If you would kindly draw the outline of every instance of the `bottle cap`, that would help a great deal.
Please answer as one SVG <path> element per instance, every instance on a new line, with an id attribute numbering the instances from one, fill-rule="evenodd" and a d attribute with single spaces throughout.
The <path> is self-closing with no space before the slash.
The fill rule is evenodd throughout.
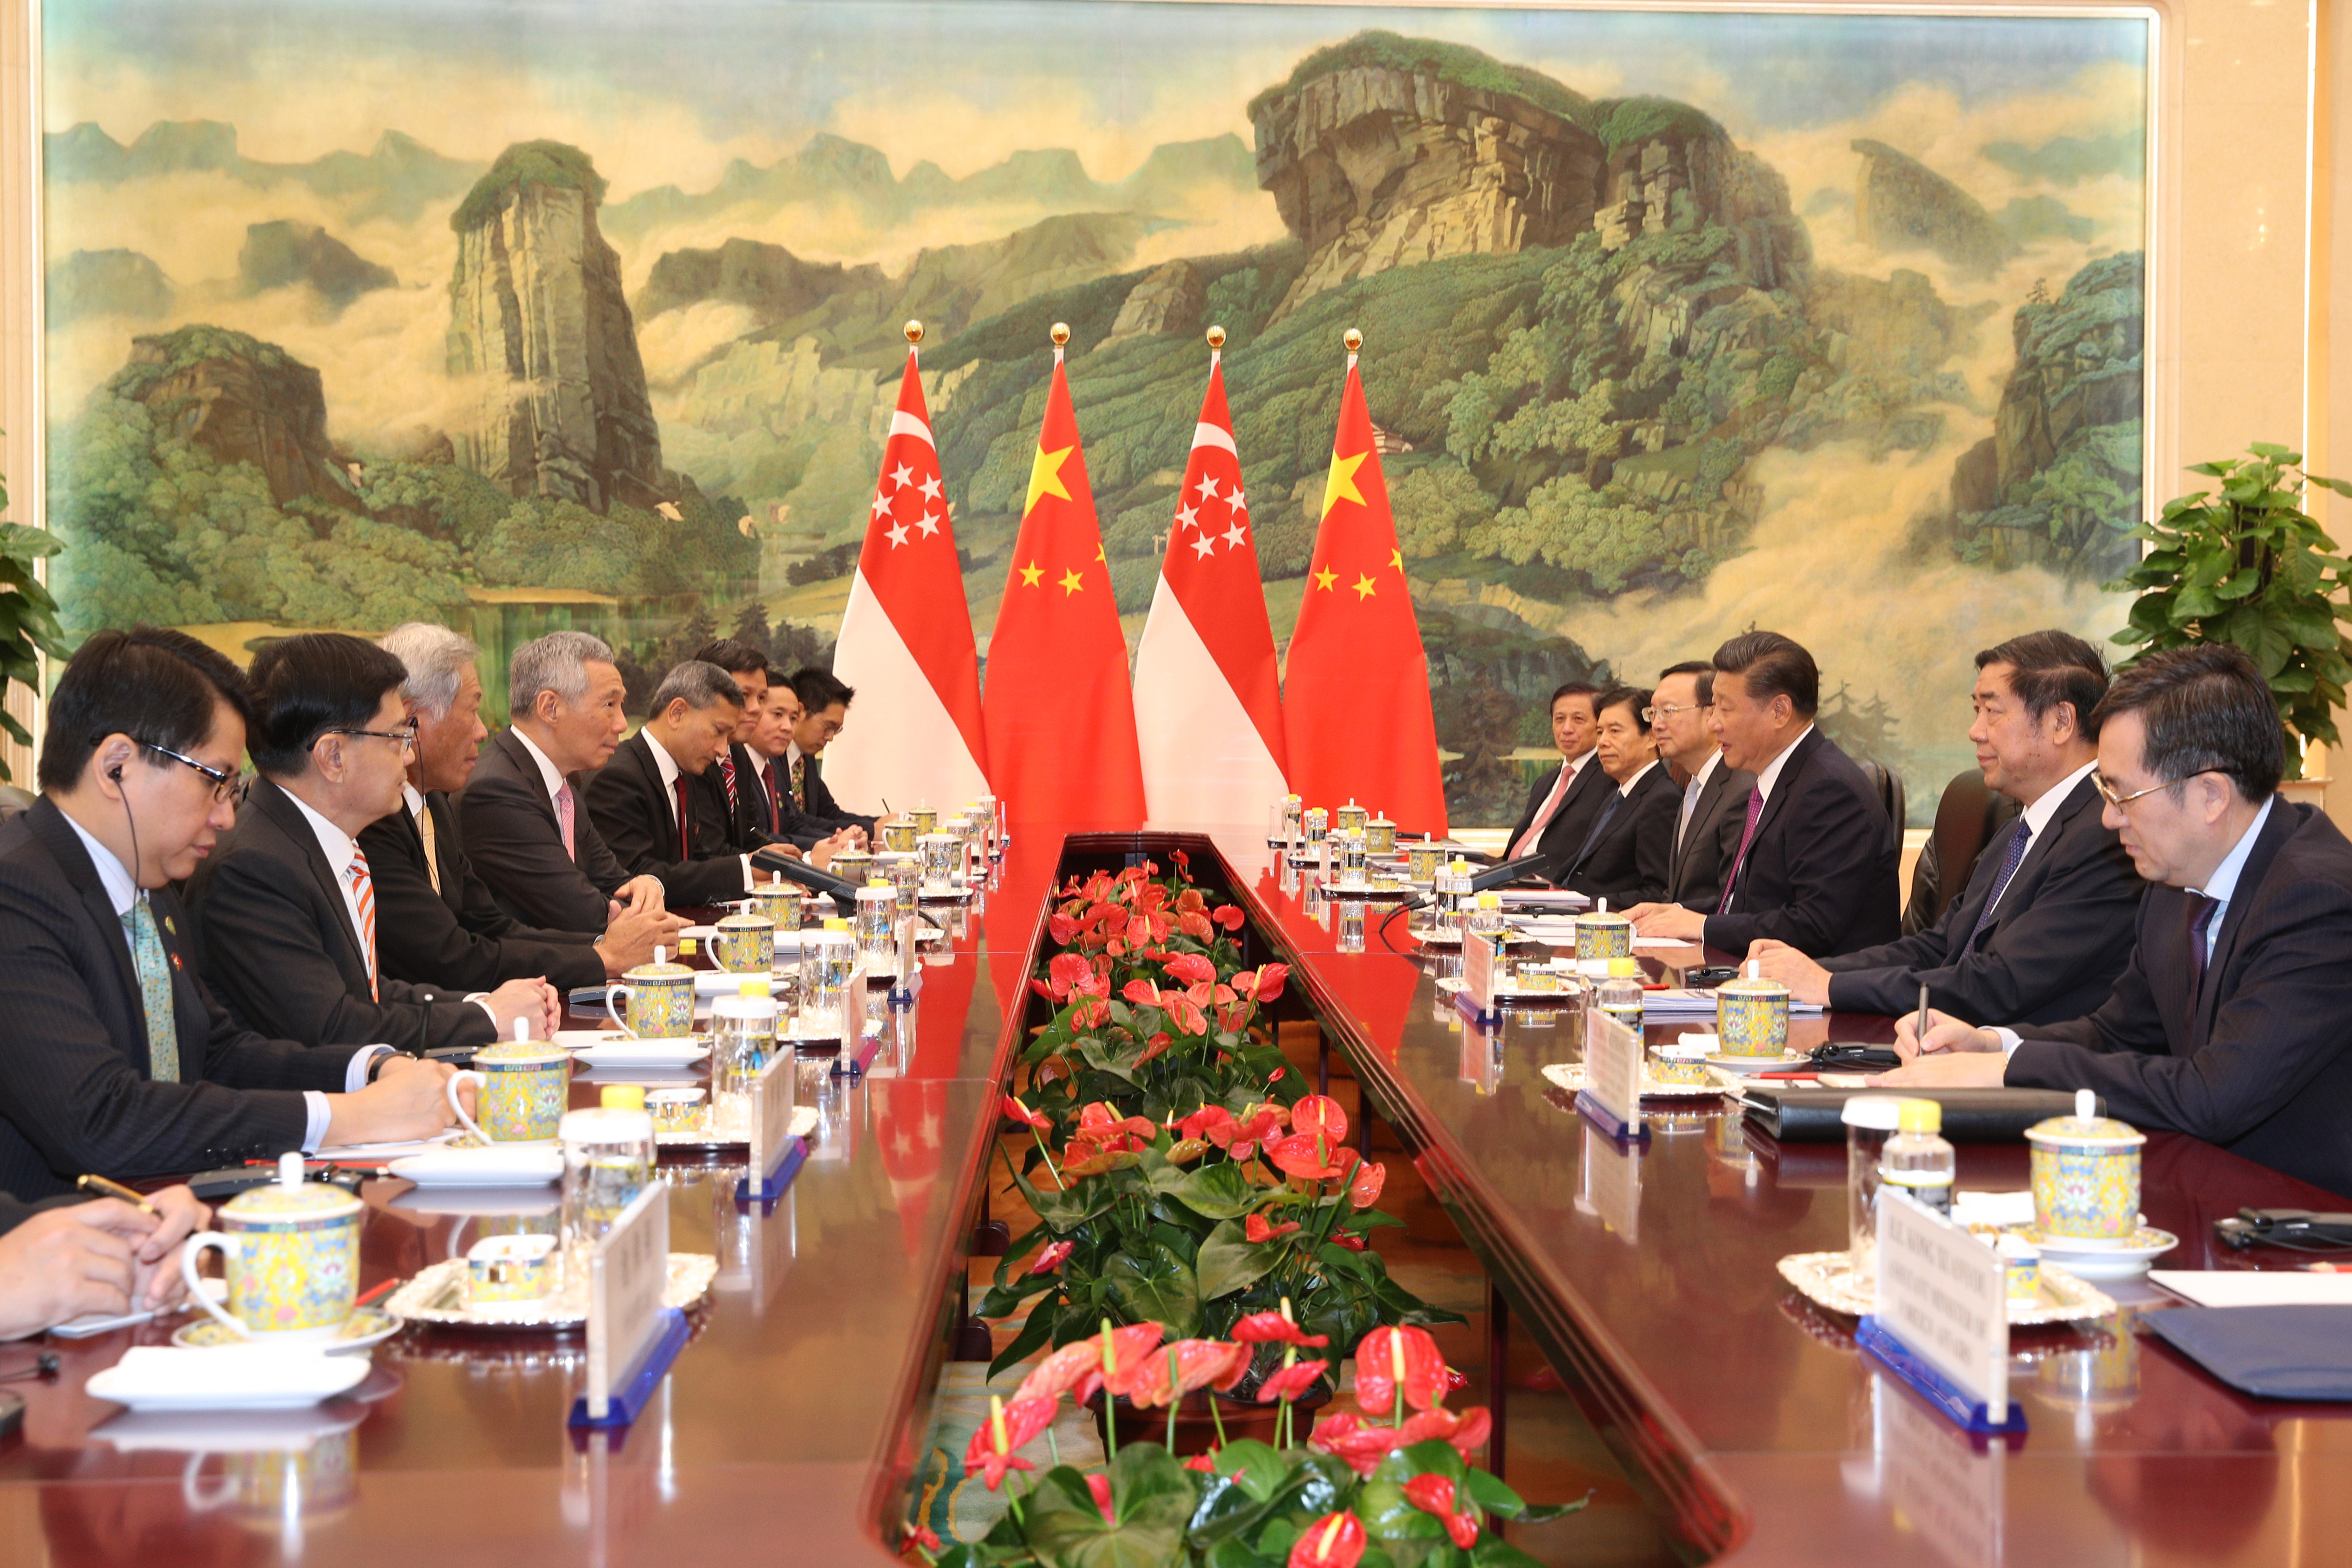
<path id="1" fill-rule="evenodd" d="M 678 953 L 681 958 L 694 956 L 698 949 L 698 939 L 689 937 L 681 937 L 679 941 Z"/>
<path id="2" fill-rule="evenodd" d="M 1906 1099 L 1900 1100 L 1898 1114 L 1899 1130 L 1905 1133 L 1936 1134 L 1940 1132 L 1941 1117 L 1941 1104 L 1934 1100 Z"/>
<path id="3" fill-rule="evenodd" d="M 827 917 L 824 920 L 823 928 L 827 931 L 846 932 L 850 930 L 850 922 L 845 917 L 836 915 Z"/>
<path id="4" fill-rule="evenodd" d="M 624 1110 L 645 1110 L 645 1087 L 637 1084 L 610 1084 L 603 1086 L 600 1092 L 600 1103 L 604 1108 Z"/>
<path id="5" fill-rule="evenodd" d="M 1502 904 L 1499 893 L 1489 891 L 1477 894 L 1477 906 L 1483 910 L 1499 910 Z"/>
<path id="6" fill-rule="evenodd" d="M 772 994 L 770 979 L 756 977 L 743 980 L 739 987 L 739 996 L 749 998 L 768 998 Z"/>
<path id="7" fill-rule="evenodd" d="M 1637 977 L 1642 973 L 1638 960 L 1631 956 L 1617 956 L 1607 959 L 1608 973 L 1612 977 Z"/>

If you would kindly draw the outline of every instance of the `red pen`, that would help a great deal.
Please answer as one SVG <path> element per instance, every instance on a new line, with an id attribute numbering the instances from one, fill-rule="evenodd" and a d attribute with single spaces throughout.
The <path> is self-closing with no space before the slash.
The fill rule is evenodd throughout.
<path id="1" fill-rule="evenodd" d="M 394 1276 L 382 1281 L 375 1286 L 356 1297 L 353 1308 L 365 1305 L 388 1293 L 401 1282 L 399 1277 Z"/>

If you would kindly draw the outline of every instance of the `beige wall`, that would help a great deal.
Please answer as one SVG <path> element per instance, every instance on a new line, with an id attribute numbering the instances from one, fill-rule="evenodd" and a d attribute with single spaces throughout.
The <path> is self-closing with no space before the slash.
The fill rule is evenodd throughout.
<path id="1" fill-rule="evenodd" d="M 2151 252 L 2151 340 L 2156 391 L 2147 414 L 2157 457 L 2148 489 L 2158 501 L 2184 487 L 2181 464 L 2237 452 L 2255 439 L 2301 444 L 2319 472 L 2352 472 L 2352 0 L 2183 0 L 2153 8 L 2161 18 L 2156 234 Z M 31 167 L 38 114 L 31 68 L 32 0 L 0 0 L 0 421 L 17 518 L 37 517 L 37 384 L 32 327 L 38 319 L 36 193 L 18 172 Z M 2340 820 L 2352 821 L 2352 757 L 2329 802 Z M 2336 501 L 2331 524 L 2352 536 L 2352 502 Z"/>

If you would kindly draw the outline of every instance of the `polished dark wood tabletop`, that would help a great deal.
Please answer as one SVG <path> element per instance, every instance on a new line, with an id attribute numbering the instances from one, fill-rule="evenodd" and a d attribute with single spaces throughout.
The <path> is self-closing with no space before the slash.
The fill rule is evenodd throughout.
<path id="1" fill-rule="evenodd" d="M 1492 1033 L 1467 1027 L 1434 987 L 1445 955 L 1422 951 L 1384 910 L 1289 889 L 1254 833 L 1211 830 L 1143 836 L 1027 831 L 926 974 L 915 1008 L 890 1019 L 872 1073 L 852 1082 L 804 1062 L 803 1081 L 824 1113 L 813 1159 L 771 1213 L 738 1205 L 740 1166 L 666 1162 L 674 1248 L 718 1254 L 719 1282 L 654 1408 L 624 1436 L 579 1437 L 564 1426 L 583 1360 L 577 1339 L 415 1329 L 380 1347 L 367 1384 L 300 1416 L 135 1417 L 83 1393 L 82 1381 L 160 1328 L 62 1344 L 63 1375 L 28 1385 L 25 1432 L 0 1447 L 0 1563 L 499 1563 L 883 1562 L 954 1323 L 998 1089 L 1025 1019 L 1023 983 L 1056 873 L 1186 846 L 1205 881 L 1226 872 L 1251 916 L 1251 956 L 1295 965 L 1289 1011 L 1317 1017 L 1416 1156 L 1487 1268 L 1690 1556 L 1754 1563 L 2343 1563 L 2352 1551 L 2352 1422 L 2334 1409 L 2243 1400 L 2131 1327 L 2127 1308 L 2147 1287 L 2114 1287 L 2127 1312 L 2095 1326 L 2017 1335 L 2012 1379 L 2032 1427 L 2016 1445 L 1970 1444 L 1853 1348 L 1849 1322 L 1807 1307 L 1773 1271 L 1780 1255 L 1843 1245 L 1843 1148 L 1758 1141 L 1722 1108 L 1666 1112 L 1646 1150 L 1625 1152 L 1592 1130 L 1539 1070 L 1580 1054 L 1574 1019 L 1516 1011 Z M 2193 1141 L 2158 1134 L 2147 1146 L 2147 1213 L 2185 1241 L 2168 1266 L 2241 1266 L 2210 1251 L 2210 1220 L 2247 1203 L 2332 1206 L 2328 1197 Z M 459 1199 L 385 1178 L 367 1185 L 366 1282 L 415 1271 L 554 1190 Z M 2022 1186 L 2021 1148 L 1965 1149 L 1965 1185 Z M 1799 1038 L 1885 1038 L 1887 1019 L 1801 1021 Z M 33 1346 L 0 1346 L 0 1372 L 30 1361 Z"/>

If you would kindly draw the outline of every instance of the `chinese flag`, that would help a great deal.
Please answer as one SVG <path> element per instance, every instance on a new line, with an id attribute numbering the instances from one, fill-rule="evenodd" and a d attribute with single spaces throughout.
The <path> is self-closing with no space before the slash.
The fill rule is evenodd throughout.
<path id="1" fill-rule="evenodd" d="M 825 779 L 843 799 L 932 806 L 949 811 L 989 791 L 976 653 L 957 552 L 914 350 L 910 348 L 863 546 L 838 639 L 834 672 L 856 692 L 856 717 L 825 751 Z"/>
<path id="2" fill-rule="evenodd" d="M 994 764 L 992 777 L 1011 821 L 1126 828 L 1140 825 L 1145 810 L 1126 651 L 1092 499 L 1061 352 L 1057 347 L 1047 402 L 1010 571 L 990 644 L 982 706 Z"/>
<path id="3" fill-rule="evenodd" d="M 1284 697 L 1289 779 L 1307 805 L 1333 808 L 1351 800 L 1394 819 L 1402 831 L 1444 834 L 1446 824 L 1426 658 L 1407 588 L 1396 532 L 1354 355 L 1350 355 L 1318 538 L 1298 620 L 1288 650 Z"/>
<path id="4" fill-rule="evenodd" d="M 1286 793 L 1279 675 L 1218 358 L 1213 350 L 1208 384 L 1149 619 L 1139 645 L 1133 687 L 1143 774 L 1152 820 L 1162 822 L 1256 822 L 1265 819 L 1270 803 Z"/>

